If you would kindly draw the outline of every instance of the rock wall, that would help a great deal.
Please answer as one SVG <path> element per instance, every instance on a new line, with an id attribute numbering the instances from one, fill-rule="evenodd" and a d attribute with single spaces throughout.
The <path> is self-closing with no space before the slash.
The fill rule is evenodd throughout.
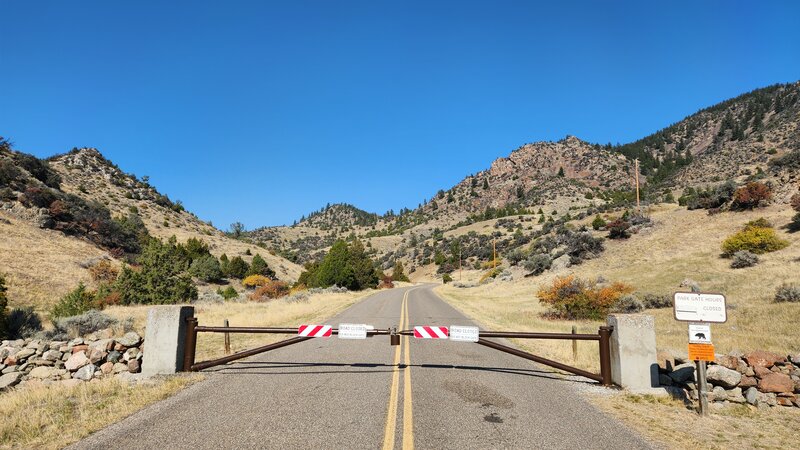
<path id="1" fill-rule="evenodd" d="M 143 338 L 134 332 L 129 332 L 120 337 L 113 337 L 112 329 L 105 329 L 82 338 L 78 338 L 67 341 L 48 341 L 35 339 L 3 340 L 0 344 L 0 392 L 17 385 L 34 384 L 47 385 L 57 383 L 74 385 L 96 379 L 114 377 L 129 379 L 135 374 L 140 372 L 144 347 Z"/>
<path id="2" fill-rule="evenodd" d="M 715 406 L 727 404 L 748 404 L 761 408 L 777 406 L 800 407 L 800 354 L 784 356 L 776 353 L 757 350 L 746 354 L 738 352 L 732 352 L 727 355 L 717 355 L 716 360 L 707 367 L 707 380 L 709 384 L 708 400 Z M 699 397 L 695 380 L 695 363 L 663 351 L 658 354 L 661 385 L 680 390 L 680 394 L 695 400 Z"/>

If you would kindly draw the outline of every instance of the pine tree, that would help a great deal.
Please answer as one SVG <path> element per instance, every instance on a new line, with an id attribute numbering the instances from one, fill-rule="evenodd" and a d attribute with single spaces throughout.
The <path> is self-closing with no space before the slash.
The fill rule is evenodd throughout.
<path id="1" fill-rule="evenodd" d="M 271 279 L 275 279 L 275 272 L 270 268 L 266 262 L 260 255 L 261 254 L 256 254 L 253 258 L 250 266 L 248 272 L 247 270 L 246 276 L 255 275 L 262 275 L 267 277 Z"/>
<path id="2" fill-rule="evenodd" d="M 488 191 L 489 187 L 488 179 L 484 179 L 483 182 L 483 189 Z"/>
<path id="3" fill-rule="evenodd" d="M 393 281 L 403 281 L 407 282 L 410 281 L 406 274 L 404 272 L 404 268 L 402 262 L 396 260 L 391 276 Z"/>
<path id="4" fill-rule="evenodd" d="M 238 279 L 242 279 L 246 276 L 249 269 L 249 266 L 240 256 L 236 256 L 230 260 L 228 267 L 228 272 L 227 276 Z"/>
<path id="5" fill-rule="evenodd" d="M 564 166 L 560 167 L 558 172 L 557 176 L 562 178 L 565 177 L 565 173 L 563 167 Z"/>

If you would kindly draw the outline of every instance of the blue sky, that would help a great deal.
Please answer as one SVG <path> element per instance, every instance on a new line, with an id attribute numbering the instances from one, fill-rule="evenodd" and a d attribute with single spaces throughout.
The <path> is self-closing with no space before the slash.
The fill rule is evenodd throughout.
<path id="1" fill-rule="evenodd" d="M 704 107 L 761 86 L 800 80 L 800 3 L 715 1 L 657 2 L 393 2 L 374 0 L 362 2 L 106 2 L 2 2 L 3 32 L 0 43 L 0 134 L 13 140 L 17 149 L 43 157 L 81 146 L 95 146 L 127 172 L 148 176 L 157 188 L 221 229 L 237 219 L 249 228 L 287 223 L 330 202 L 347 202 L 378 213 L 415 205 L 527 142 L 557 140 L 570 133 L 590 142 L 625 142 L 645 136 Z"/>

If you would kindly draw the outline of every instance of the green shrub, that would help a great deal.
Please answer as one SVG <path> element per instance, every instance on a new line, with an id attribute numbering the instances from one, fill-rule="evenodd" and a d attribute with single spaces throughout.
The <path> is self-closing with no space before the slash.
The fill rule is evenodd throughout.
<path id="1" fill-rule="evenodd" d="M 532 255 L 523 263 L 523 267 L 528 271 L 530 275 L 538 275 L 549 269 L 551 267 L 552 261 L 551 257 L 549 255 L 541 253 L 537 253 Z"/>
<path id="2" fill-rule="evenodd" d="M 791 221 L 788 225 L 788 227 L 789 231 L 794 232 L 800 231 L 800 212 L 798 212 L 798 213 L 794 215 Z"/>
<path id="3" fill-rule="evenodd" d="M 444 285 L 453 281 L 453 279 L 451 275 L 447 273 L 446 273 L 442 275 L 442 280 Z"/>
<path id="4" fill-rule="evenodd" d="M 197 291 L 188 272 L 190 260 L 186 256 L 182 248 L 177 245 L 175 236 L 164 242 L 157 239 L 150 239 L 142 253 L 137 259 L 139 267 L 124 267 L 112 288 L 120 294 L 120 303 L 125 304 L 171 304 L 190 301 L 197 298 Z"/>
<path id="5" fill-rule="evenodd" d="M 345 241 L 339 239 L 333 245 L 328 253 L 319 264 L 310 264 L 306 266 L 306 271 L 300 275 L 298 282 L 310 287 L 326 287 L 335 286 L 344 287 L 350 290 L 360 290 L 377 286 L 379 276 L 374 263 L 366 253 L 363 245 L 360 241 L 356 240 L 349 244 Z"/>
<path id="6" fill-rule="evenodd" d="M 193 260 L 189 270 L 189 273 L 193 276 L 205 282 L 216 282 L 222 279 L 223 275 L 218 261 L 214 256 L 209 254 L 210 255 L 205 255 Z"/>
<path id="7" fill-rule="evenodd" d="M 738 268 L 745 268 L 754 266 L 760 261 L 757 255 L 751 252 L 744 250 L 734 252 L 733 256 L 733 260 L 731 263 L 731 268 L 737 269 Z"/>
<path id="8" fill-rule="evenodd" d="M 633 294 L 627 294 L 621 296 L 614 304 L 611 309 L 612 311 L 622 313 L 628 314 L 641 312 L 644 308 L 644 304 Z"/>
<path id="9" fill-rule="evenodd" d="M 237 256 L 231 259 L 227 267 L 227 272 L 225 275 L 228 277 L 239 279 L 243 279 L 247 274 L 249 270 L 249 266 L 241 257 Z"/>
<path id="10" fill-rule="evenodd" d="M 606 226 L 606 222 L 600 215 L 598 213 L 592 222 L 591 225 L 594 230 L 599 230 L 604 227 Z"/>
<path id="11" fill-rule="evenodd" d="M 81 314 L 62 318 L 55 321 L 54 325 L 57 331 L 65 333 L 73 337 L 81 336 L 99 331 L 113 326 L 117 324 L 117 320 L 99 311 L 93 309 Z"/>
<path id="12" fill-rule="evenodd" d="M 668 295 L 650 294 L 645 294 L 643 300 L 643 304 L 645 308 L 650 309 L 654 309 L 671 308 L 673 305 L 673 301 L 672 297 Z"/>
<path id="13" fill-rule="evenodd" d="M 223 290 L 220 286 L 217 291 L 217 294 L 221 295 L 225 300 L 230 300 L 230 299 L 238 297 L 238 292 L 231 286 L 229 286 Z"/>
<path id="14" fill-rule="evenodd" d="M 95 306 L 95 293 L 87 289 L 85 285 L 81 281 L 77 288 L 63 296 L 60 300 L 51 310 L 51 319 L 74 316 L 82 314 L 94 308 Z"/>
<path id="15" fill-rule="evenodd" d="M 743 230 L 727 238 L 722 245 L 723 257 L 730 257 L 739 251 L 748 251 L 757 255 L 780 250 L 788 246 L 790 242 L 780 239 L 776 234 L 774 229 L 763 226 L 755 225 L 752 222 L 747 224 Z"/>
<path id="16" fill-rule="evenodd" d="M 38 314 L 34 311 L 33 307 L 25 307 L 23 308 L 15 308 L 9 313 L 7 318 L 8 336 L 11 339 L 22 339 L 31 337 L 43 329 L 41 319 Z"/>
<path id="17" fill-rule="evenodd" d="M 777 289 L 774 300 L 778 303 L 782 303 L 786 302 L 793 303 L 800 303 L 800 286 L 791 284 L 783 284 Z"/>
<path id="18" fill-rule="evenodd" d="M 608 237 L 610 239 L 626 239 L 630 237 L 629 227 L 630 229 L 630 223 L 622 219 L 618 219 L 614 221 L 607 224 L 607 228 L 609 232 Z"/>

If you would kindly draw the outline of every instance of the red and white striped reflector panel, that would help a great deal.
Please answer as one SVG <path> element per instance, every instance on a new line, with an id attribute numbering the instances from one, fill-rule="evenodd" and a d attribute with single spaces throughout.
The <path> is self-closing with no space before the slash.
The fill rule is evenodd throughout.
<path id="1" fill-rule="evenodd" d="M 298 335 L 308 337 L 324 337 L 326 338 L 332 336 L 332 327 L 329 325 L 301 325 L 298 329 Z"/>
<path id="2" fill-rule="evenodd" d="M 430 326 L 415 326 L 414 329 L 414 338 L 437 339 L 448 339 L 448 327 Z"/>

